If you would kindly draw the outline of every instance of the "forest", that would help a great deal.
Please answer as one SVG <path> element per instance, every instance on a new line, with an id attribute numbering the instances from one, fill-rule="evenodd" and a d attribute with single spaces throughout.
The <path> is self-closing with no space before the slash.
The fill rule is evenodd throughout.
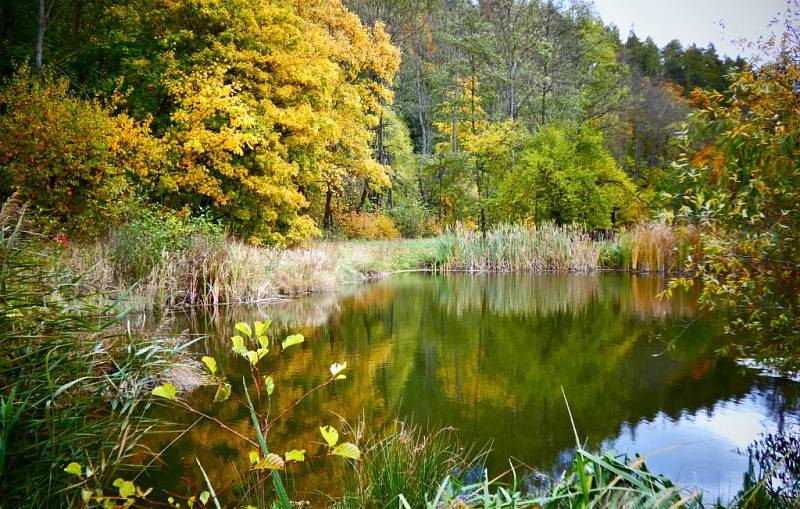
<path id="1" fill-rule="evenodd" d="M 0 507 L 291 507 L 297 500 L 285 473 L 305 462 L 305 448 L 276 455 L 268 432 L 286 428 L 292 415 L 336 421 L 317 407 L 349 382 L 346 358 L 304 363 L 323 374 L 301 382 L 263 364 L 311 352 L 311 331 L 270 327 L 270 302 L 328 293 L 413 271 L 446 278 L 450 274 L 602 275 L 660 279 L 659 303 L 691 301 L 693 320 L 713 320 L 722 338 L 707 362 L 749 365 L 796 381 L 800 351 L 800 2 L 789 0 L 772 26 L 773 36 L 741 43 L 742 56 L 721 55 L 716 48 L 673 40 L 661 47 L 650 36 L 626 32 L 602 19 L 594 3 L 579 0 L 0 0 L 0 344 L 0 469 L 4 491 Z M 487 457 L 469 457 L 439 432 L 406 425 L 390 432 L 351 421 L 313 427 L 321 456 L 339 460 L 334 474 L 349 478 L 344 494 L 333 487 L 323 507 L 793 507 L 800 499 L 800 404 L 793 389 L 781 397 L 795 426 L 765 453 L 752 453 L 745 481 L 732 497 L 704 501 L 631 459 L 597 449 L 606 435 L 592 428 L 597 444 L 581 440 L 564 386 L 555 372 L 542 383 L 568 411 L 575 437 L 569 467 L 539 492 L 514 480 L 508 485 L 466 476 Z M 162 452 L 152 449 L 164 406 L 205 421 L 251 449 L 232 485 L 223 490 L 218 477 L 230 461 L 192 458 L 180 494 L 145 487 L 137 472 L 160 468 Z M 213 346 L 172 325 L 182 313 L 218 313 L 233 323 L 209 334 L 226 337 L 225 347 Z M 634 345 L 663 335 L 646 320 L 608 364 L 620 370 Z M 353 366 L 378 351 L 350 358 L 350 370 L 378 380 L 378 368 Z M 210 386 L 214 404 L 240 406 L 214 413 L 196 399 Z M 682 355 L 682 333 L 665 332 L 668 355 Z M 494 282 L 482 291 L 498 298 L 514 292 Z M 561 349 L 580 358 L 579 331 Z M 527 297 L 519 299 L 531 310 L 550 297 Z M 239 320 L 238 307 L 266 312 Z M 495 313 L 527 314 L 514 305 Z M 296 396 L 290 405 L 275 384 Z M 465 319 L 483 335 L 483 321 Z M 588 408 L 581 393 L 573 407 Z M 408 367 L 420 361 L 398 354 Z M 485 375 L 469 366 L 470 380 Z M 453 299 L 465 291 L 452 282 Z M 571 381 L 585 376 L 566 368 Z"/>

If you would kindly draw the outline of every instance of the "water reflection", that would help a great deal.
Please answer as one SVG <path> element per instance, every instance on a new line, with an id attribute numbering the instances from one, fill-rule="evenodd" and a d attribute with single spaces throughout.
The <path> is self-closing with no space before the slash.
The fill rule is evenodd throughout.
<path id="1" fill-rule="evenodd" d="M 763 379 L 713 354 L 723 343 L 717 326 L 697 314 L 691 294 L 665 301 L 655 298 L 665 285 L 661 279 L 608 275 L 444 275 L 408 274 L 338 293 L 255 308 L 230 308 L 219 314 L 187 316 L 184 327 L 209 335 L 197 350 L 217 356 L 221 368 L 235 383 L 248 371 L 244 362 L 228 355 L 227 340 L 236 321 L 272 318 L 274 339 L 299 331 L 311 340 L 284 355 L 273 351 L 264 362 L 275 368 L 277 406 L 282 408 L 323 379 L 331 362 L 348 361 L 348 380 L 310 397 L 272 431 L 273 446 L 278 451 L 302 447 L 315 452 L 319 425 L 337 422 L 332 411 L 354 422 L 363 417 L 371 428 L 381 428 L 396 417 L 434 427 L 453 426 L 465 442 L 492 443 L 488 467 L 493 472 L 505 471 L 509 456 L 548 473 L 558 471 L 575 442 L 560 390 L 567 394 L 579 431 L 591 444 L 611 446 L 621 451 L 653 453 L 653 469 L 719 495 L 738 487 L 747 458 L 738 452 L 757 432 L 777 425 L 798 411 L 798 387 L 790 382 Z M 200 458 L 217 486 L 226 486 L 231 478 L 230 459 L 245 462 L 247 448 L 210 424 L 201 422 L 165 453 L 167 465 L 157 481 L 171 483 L 183 474 L 179 459 Z M 338 490 L 336 462 L 325 458 L 297 467 L 292 480 L 301 494 L 310 489 L 309 477 L 313 475 L 316 488 Z M 249 432 L 249 415 L 233 403 L 215 407 L 202 405 L 245 434 Z M 202 388 L 193 397 L 198 401 L 211 402 L 213 388 Z M 155 447 L 166 445 L 174 436 L 166 434 Z M 195 420 L 187 416 L 176 416 L 185 426 Z M 784 403 L 778 407 L 769 405 L 777 397 Z"/>

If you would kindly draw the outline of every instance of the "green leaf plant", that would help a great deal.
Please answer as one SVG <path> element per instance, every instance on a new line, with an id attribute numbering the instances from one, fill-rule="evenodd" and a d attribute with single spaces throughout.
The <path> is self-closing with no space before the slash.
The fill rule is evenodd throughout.
<path id="1" fill-rule="evenodd" d="M 246 442 L 253 447 L 248 454 L 248 472 L 254 474 L 260 486 L 271 477 L 278 508 L 290 509 L 292 506 L 280 473 L 291 463 L 304 462 L 307 456 L 306 449 L 291 449 L 281 455 L 271 451 L 268 442 L 270 429 L 297 406 L 301 401 L 314 392 L 345 378 L 346 363 L 333 363 L 321 383 L 303 394 L 287 406 L 275 412 L 272 408 L 272 395 L 278 388 L 274 376 L 264 373 L 263 360 L 271 348 L 266 333 L 271 321 L 261 322 L 257 321 L 251 325 L 243 322 L 235 324 L 236 335 L 231 336 L 230 347 L 232 352 L 247 362 L 250 368 L 250 381 L 242 377 L 243 398 L 235 394 L 231 384 L 221 371 L 215 358 L 208 356 L 202 357 L 202 362 L 217 386 L 213 401 L 218 404 L 231 400 L 241 405 L 249 412 L 257 440 L 237 430 L 215 417 L 198 410 L 191 402 L 179 396 L 174 386 L 168 382 L 151 390 L 153 396 L 170 401 L 185 410 L 213 422 L 223 430 Z M 339 432 L 331 426 L 320 427 L 329 455 L 338 456 L 355 461 L 360 459 L 361 453 L 357 445 L 349 442 L 339 442 Z M 212 507 L 219 507 L 219 499 L 208 482 L 208 490 L 185 501 L 187 507 Z M 125 504 L 143 491 L 131 482 L 119 479 L 120 496 Z M 306 340 L 301 334 L 287 336 L 281 343 L 281 351 L 296 347 Z M 68 472 L 78 475 L 82 470 L 79 463 L 67 465 Z M 170 505 L 177 508 L 183 507 L 172 499 Z M 97 498 L 90 492 L 88 499 Z"/>

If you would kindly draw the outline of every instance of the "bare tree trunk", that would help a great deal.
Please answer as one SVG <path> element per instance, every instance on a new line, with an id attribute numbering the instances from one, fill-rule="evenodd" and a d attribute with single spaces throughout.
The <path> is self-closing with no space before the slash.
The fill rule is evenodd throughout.
<path id="1" fill-rule="evenodd" d="M 38 8 L 39 14 L 35 48 L 35 70 L 37 74 L 41 71 L 42 63 L 44 38 L 47 22 L 47 18 L 45 4 L 45 0 L 38 0 Z"/>
<path id="2" fill-rule="evenodd" d="M 363 208 L 369 193 L 369 188 L 368 181 L 365 181 L 361 196 L 360 197 L 359 204 L 356 210 L 356 212 L 360 214 L 362 209 Z"/>
<path id="3" fill-rule="evenodd" d="M 326 198 L 324 214 L 323 221 L 323 228 L 329 229 L 333 227 L 333 223 L 332 208 L 331 204 L 332 198 L 333 193 L 329 185 L 326 192 Z"/>
<path id="4" fill-rule="evenodd" d="M 429 154 L 428 137 L 429 139 L 428 129 L 423 112 L 425 107 L 422 90 L 422 77 L 421 60 L 418 52 L 415 48 L 415 80 L 417 100 L 418 119 L 420 124 L 421 136 L 421 152 L 424 156 Z"/>
<path id="5" fill-rule="evenodd" d="M 77 51 L 80 45 L 80 34 L 81 28 L 82 14 L 83 0 L 73 0 L 72 23 L 72 38 L 73 50 Z"/>

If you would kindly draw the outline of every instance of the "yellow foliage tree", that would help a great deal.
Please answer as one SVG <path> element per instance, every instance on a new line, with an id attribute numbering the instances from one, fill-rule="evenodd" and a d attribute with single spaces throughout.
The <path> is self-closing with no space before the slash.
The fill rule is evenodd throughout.
<path id="1" fill-rule="evenodd" d="M 39 212 L 40 225 L 46 233 L 62 232 L 80 237 L 94 237 L 121 220 L 133 199 L 137 186 L 149 187 L 151 179 L 157 178 L 166 162 L 163 147 L 150 133 L 148 123 L 138 123 L 126 115 L 113 115 L 109 109 L 98 101 L 82 99 L 69 92 L 67 80 L 54 77 L 48 73 L 36 76 L 26 67 L 22 67 L 0 90 L 0 193 L 17 192 Z"/>
<path id="2" fill-rule="evenodd" d="M 125 59 L 126 77 L 132 86 L 165 93 L 160 106 L 167 111 L 159 120 L 175 169 L 161 182 L 175 204 L 211 208 L 234 232 L 256 243 L 291 245 L 319 233 L 310 213 L 314 201 L 321 200 L 327 190 L 339 190 L 346 179 L 363 179 L 378 187 L 389 185 L 386 169 L 372 158 L 372 130 L 384 105 L 391 101 L 390 85 L 399 64 L 399 56 L 380 23 L 369 30 L 338 1 L 146 0 L 113 10 L 116 16 L 139 19 L 145 26 L 134 37 L 157 41 L 158 48 L 146 57 Z"/>

